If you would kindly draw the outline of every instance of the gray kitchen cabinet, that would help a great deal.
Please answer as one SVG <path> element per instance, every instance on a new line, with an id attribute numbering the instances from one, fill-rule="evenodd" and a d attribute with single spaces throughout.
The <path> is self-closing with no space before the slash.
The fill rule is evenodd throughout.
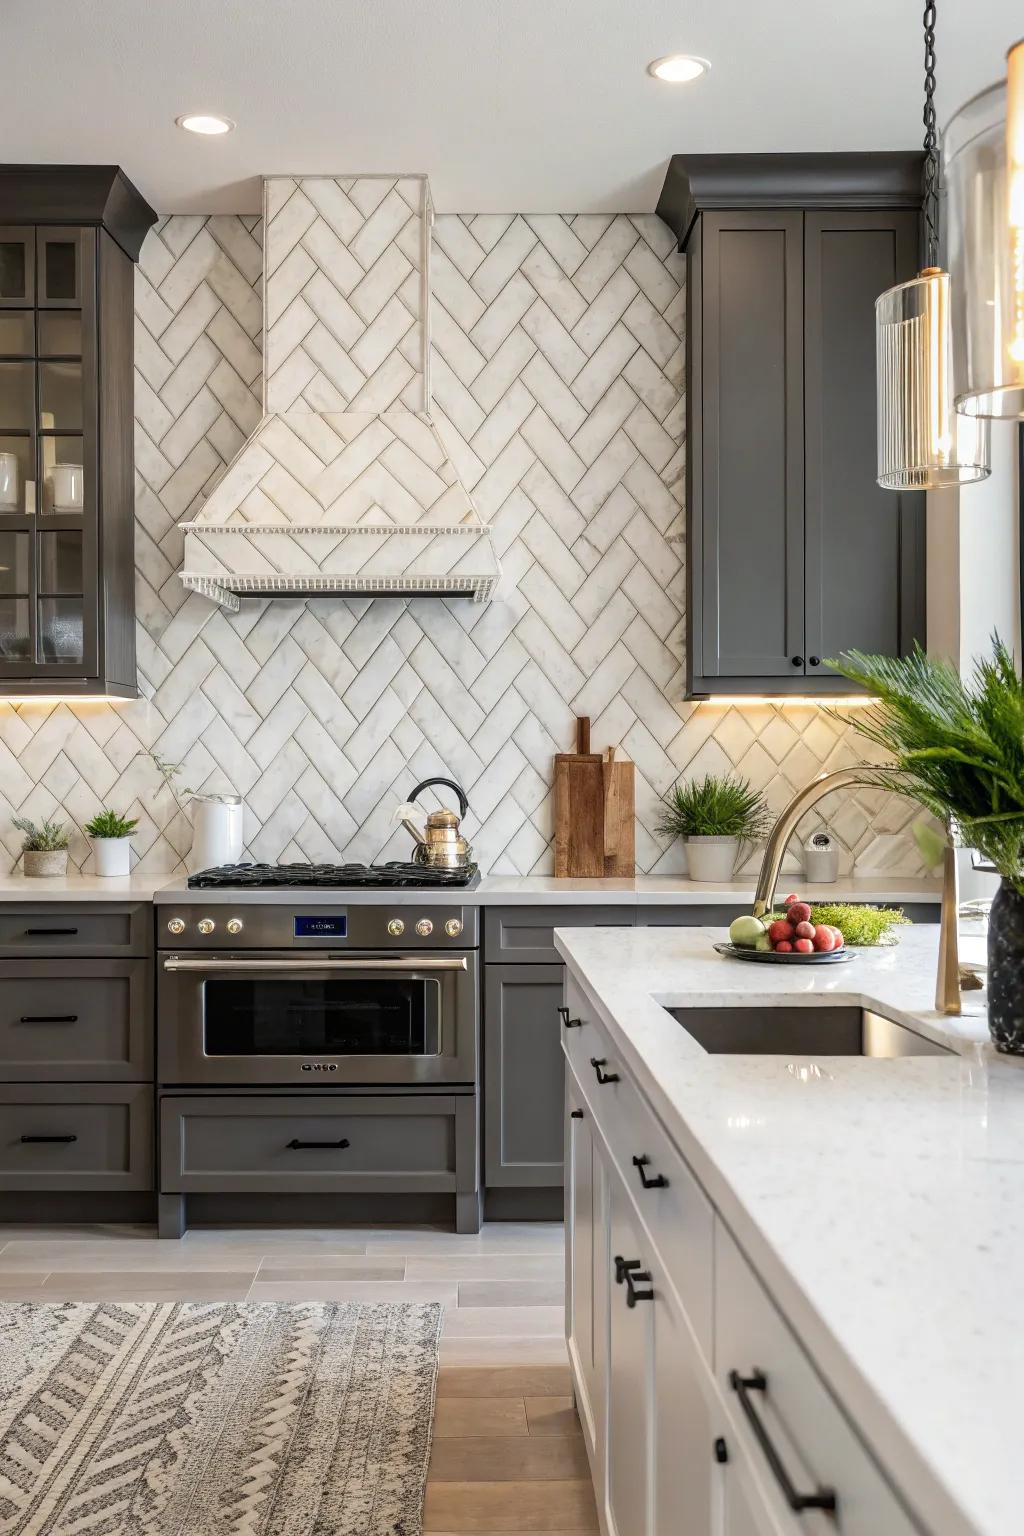
<path id="1" fill-rule="evenodd" d="M 917 271 L 922 157 L 909 154 L 674 156 L 657 210 L 675 232 L 687 259 L 687 695 L 850 692 L 852 685 L 822 665 L 825 658 L 849 647 L 904 655 L 924 633 L 924 495 L 883 491 L 876 485 L 874 303 L 879 293 Z"/>
<path id="2" fill-rule="evenodd" d="M 139 1191 L 153 1188 L 153 1124 L 151 1087 L 141 1084 L 28 1083 L 0 1085 L 0 1191 Z"/>
<path id="3" fill-rule="evenodd" d="M 556 928 L 607 926 L 634 926 L 635 908 L 623 905 L 564 905 L 552 903 L 544 906 L 485 907 L 485 961 L 515 964 L 561 964 L 561 957 L 554 946 L 553 935 Z"/>
<path id="4" fill-rule="evenodd" d="M 653 1322 L 648 1246 L 618 1174 L 609 1172 L 609 1270 L 607 1414 L 607 1523 L 610 1536 L 656 1536 L 651 1523 L 651 1464 L 653 1443 L 650 1388 L 655 1369 Z M 626 1282 L 624 1266 L 630 1266 L 630 1283 Z"/>
<path id="5" fill-rule="evenodd" d="M 97 902 L 90 904 L 61 903 L 0 905 L 0 959 L 37 957 L 56 958 L 80 954 L 92 958 L 120 957 L 149 953 L 152 945 L 152 906 L 147 903 Z"/>
<path id="6" fill-rule="evenodd" d="M 485 970 L 484 1023 L 484 1149 L 485 1183 L 492 1187 L 560 1187 L 563 1176 L 563 1130 L 564 1070 L 557 1010 L 562 1001 L 563 969 L 561 965 L 486 965 Z"/>
<path id="7" fill-rule="evenodd" d="M 144 1081 L 152 1078 L 153 1055 L 152 974 L 148 959 L 100 960 L 74 958 L 59 960 L 0 960 L 0 1081 Z"/>

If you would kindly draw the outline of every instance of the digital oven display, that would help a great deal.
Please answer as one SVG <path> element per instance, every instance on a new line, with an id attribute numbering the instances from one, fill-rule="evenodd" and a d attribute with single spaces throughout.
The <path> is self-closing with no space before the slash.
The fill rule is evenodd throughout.
<path id="1" fill-rule="evenodd" d="M 298 938 L 319 938 L 342 939 L 347 937 L 347 914 L 319 914 L 317 915 L 296 915 L 293 920 L 293 937 Z"/>

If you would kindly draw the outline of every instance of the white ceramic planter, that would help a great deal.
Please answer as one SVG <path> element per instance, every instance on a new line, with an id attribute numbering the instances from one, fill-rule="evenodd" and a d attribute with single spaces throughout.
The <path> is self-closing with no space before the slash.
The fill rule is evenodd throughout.
<path id="1" fill-rule="evenodd" d="M 192 803 L 193 840 L 188 861 L 189 873 L 224 865 L 239 863 L 243 849 L 243 806 L 239 797 L 231 795 L 194 796 Z"/>
<path id="2" fill-rule="evenodd" d="M 23 870 L 26 877 L 63 877 L 67 874 L 68 853 L 66 849 L 53 851 L 27 850 L 23 853 Z"/>
<path id="3" fill-rule="evenodd" d="M 96 874 L 101 877 L 124 877 L 130 874 L 130 836 L 116 838 L 104 838 L 94 837 L 89 839 L 93 854 Z"/>
<path id="4" fill-rule="evenodd" d="M 732 878 L 739 849 L 739 840 L 733 837 L 715 836 L 693 837 L 686 838 L 686 846 L 689 878 L 705 882 L 727 882 Z"/>

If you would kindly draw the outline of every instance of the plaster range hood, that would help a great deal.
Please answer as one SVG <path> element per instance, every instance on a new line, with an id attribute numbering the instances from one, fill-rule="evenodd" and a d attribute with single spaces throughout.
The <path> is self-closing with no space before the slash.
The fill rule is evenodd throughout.
<path id="1" fill-rule="evenodd" d="M 243 596 L 349 595 L 466 596 L 480 603 L 494 596 L 501 572 L 491 533 L 461 481 L 429 409 L 429 263 L 432 214 L 428 184 L 424 176 L 364 176 L 356 177 L 271 177 L 264 182 L 264 415 L 193 520 L 184 523 L 183 586 L 236 611 Z"/>

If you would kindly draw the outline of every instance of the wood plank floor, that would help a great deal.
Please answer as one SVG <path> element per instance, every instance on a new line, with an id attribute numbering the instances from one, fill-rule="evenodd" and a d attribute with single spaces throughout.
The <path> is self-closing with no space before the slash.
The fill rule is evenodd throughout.
<path id="1" fill-rule="evenodd" d="M 460 1236 L 431 1227 L 367 1227 L 347 1229 L 195 1229 L 180 1241 L 159 1241 L 148 1227 L 100 1226 L 37 1228 L 0 1226 L 0 1300 L 399 1300 L 439 1302 L 444 1307 L 435 1431 L 423 1521 L 426 1536 L 567 1536 L 599 1530 L 583 1442 L 573 1404 L 563 1334 L 563 1233 L 556 1223 L 494 1223 L 475 1236 Z"/>

